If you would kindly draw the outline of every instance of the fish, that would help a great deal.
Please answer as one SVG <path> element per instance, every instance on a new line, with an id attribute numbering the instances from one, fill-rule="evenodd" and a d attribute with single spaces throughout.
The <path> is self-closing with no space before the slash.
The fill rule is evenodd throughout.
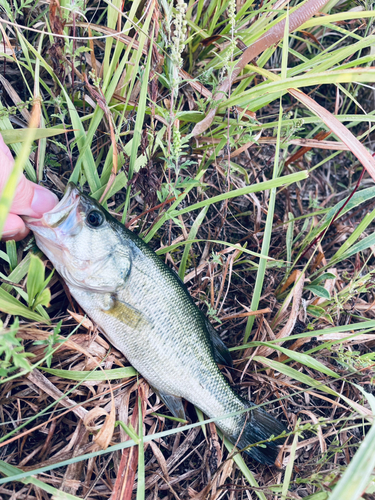
<path id="1" fill-rule="evenodd" d="M 232 359 L 229 351 L 208 319 L 196 305 L 183 282 L 144 241 L 109 214 L 96 200 L 85 194 L 74 183 L 69 183 L 64 196 L 56 207 L 39 218 L 23 217 L 27 226 L 33 231 L 37 245 L 52 263 L 69 288 L 71 294 L 109 340 L 144 378 L 174 416 L 186 420 L 183 400 L 187 400 L 201 410 L 209 419 L 214 419 L 217 426 L 230 441 L 258 462 L 270 465 L 275 464 L 280 444 L 286 438 L 272 439 L 286 433 L 286 427 L 266 411 L 243 398 L 234 391 L 220 370 L 218 364 L 232 366 Z M 270 441 L 259 445 L 255 444 L 269 439 Z"/>

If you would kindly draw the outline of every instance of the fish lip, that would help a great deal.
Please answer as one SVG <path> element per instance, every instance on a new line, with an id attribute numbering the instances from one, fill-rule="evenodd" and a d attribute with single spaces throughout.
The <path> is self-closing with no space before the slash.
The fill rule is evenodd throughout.
<path id="1" fill-rule="evenodd" d="M 64 196 L 54 208 L 44 214 L 41 218 L 37 218 L 29 216 L 21 216 L 28 228 L 38 233 L 38 228 L 48 228 L 52 229 L 58 227 L 69 215 L 76 207 L 77 209 L 80 199 L 81 193 L 74 183 L 68 182 Z M 58 216 L 60 213 L 60 219 Z"/>

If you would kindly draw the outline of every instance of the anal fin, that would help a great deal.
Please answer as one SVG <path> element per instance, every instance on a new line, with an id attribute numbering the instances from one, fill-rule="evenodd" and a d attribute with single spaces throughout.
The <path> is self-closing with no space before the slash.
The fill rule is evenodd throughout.
<path id="1" fill-rule="evenodd" d="M 176 396 L 158 391 L 154 389 L 159 396 L 161 400 L 167 407 L 170 411 L 174 417 L 186 420 L 185 412 L 181 398 Z"/>

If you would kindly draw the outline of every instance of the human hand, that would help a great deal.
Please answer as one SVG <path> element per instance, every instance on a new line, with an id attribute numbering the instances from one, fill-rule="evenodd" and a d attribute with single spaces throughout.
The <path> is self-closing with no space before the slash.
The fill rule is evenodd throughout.
<path id="1" fill-rule="evenodd" d="M 18 241 L 24 238 L 29 232 L 20 216 L 21 215 L 27 215 L 37 218 L 41 218 L 44 213 L 49 211 L 58 203 L 58 199 L 56 195 L 47 189 L 28 180 L 23 174 L 19 181 L 11 208 L 3 229 L 2 236 L 3 241 L 13 239 Z M 9 149 L 5 144 L 0 133 L 0 194 L 4 188 L 14 164 L 14 160 Z"/>

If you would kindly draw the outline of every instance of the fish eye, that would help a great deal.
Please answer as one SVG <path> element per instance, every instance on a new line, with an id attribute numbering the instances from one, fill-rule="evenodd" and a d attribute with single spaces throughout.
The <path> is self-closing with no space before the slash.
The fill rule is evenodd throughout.
<path id="1" fill-rule="evenodd" d="M 93 210 L 88 213 L 86 217 L 86 221 L 89 226 L 93 228 L 97 228 L 101 226 L 102 225 L 104 221 L 104 217 L 102 213 L 97 210 Z"/>

